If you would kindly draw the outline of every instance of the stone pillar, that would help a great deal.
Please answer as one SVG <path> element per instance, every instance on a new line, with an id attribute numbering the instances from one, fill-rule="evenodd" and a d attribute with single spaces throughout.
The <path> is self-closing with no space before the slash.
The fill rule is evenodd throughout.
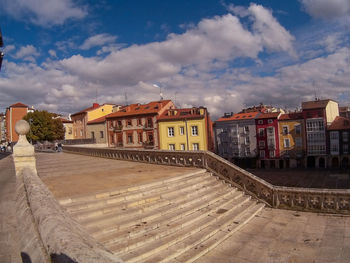
<path id="1" fill-rule="evenodd" d="M 30 129 L 30 127 L 27 121 L 23 120 L 20 120 L 16 122 L 15 129 L 16 133 L 19 135 L 19 139 L 16 145 L 14 146 L 13 151 L 13 158 L 15 166 L 16 174 L 18 177 L 24 168 L 28 168 L 32 170 L 35 174 L 37 174 L 35 157 L 34 152 L 34 147 L 27 141 L 26 136 Z"/>

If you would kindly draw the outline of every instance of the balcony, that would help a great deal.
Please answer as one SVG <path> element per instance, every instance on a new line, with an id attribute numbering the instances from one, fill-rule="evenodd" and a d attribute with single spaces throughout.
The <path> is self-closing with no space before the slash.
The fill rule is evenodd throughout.
<path id="1" fill-rule="evenodd" d="M 154 142 L 143 142 L 142 144 L 145 149 L 153 149 L 154 147 Z"/>
<path id="2" fill-rule="evenodd" d="M 123 127 L 124 126 L 113 126 L 109 128 L 109 131 L 117 132 L 122 131 Z"/>
<path id="3" fill-rule="evenodd" d="M 143 128 L 145 130 L 153 130 L 154 128 L 153 124 L 152 126 L 148 125 L 144 125 Z"/>

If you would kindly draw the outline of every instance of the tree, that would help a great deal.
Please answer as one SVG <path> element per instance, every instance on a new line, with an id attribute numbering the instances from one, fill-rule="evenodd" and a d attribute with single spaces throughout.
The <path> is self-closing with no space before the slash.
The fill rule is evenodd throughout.
<path id="1" fill-rule="evenodd" d="M 65 132 L 64 127 L 60 119 L 57 118 L 53 119 L 56 115 L 52 113 L 45 111 L 34 111 L 27 114 L 23 119 L 30 123 L 30 131 L 27 135 L 27 139 L 35 141 L 48 141 L 59 140 L 64 139 L 64 134 Z"/>

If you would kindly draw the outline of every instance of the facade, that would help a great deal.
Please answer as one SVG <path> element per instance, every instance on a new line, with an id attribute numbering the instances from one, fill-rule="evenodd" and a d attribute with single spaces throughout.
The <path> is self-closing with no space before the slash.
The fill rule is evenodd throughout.
<path id="1" fill-rule="evenodd" d="M 280 158 L 279 164 L 279 168 L 289 168 L 302 167 L 304 166 L 305 148 L 304 126 L 304 121 L 303 116 L 301 112 L 296 112 L 294 113 L 283 114 L 278 118 L 279 132 Z"/>
<path id="2" fill-rule="evenodd" d="M 15 126 L 16 122 L 23 119 L 23 118 L 28 112 L 30 110 L 28 106 L 22 103 L 19 102 L 10 106 L 6 109 L 6 141 L 11 142 L 17 142 L 19 138 L 16 132 L 15 131 Z"/>
<path id="3" fill-rule="evenodd" d="M 329 151 L 330 155 L 328 161 L 328 166 L 332 168 L 344 168 L 348 169 L 350 167 L 349 142 L 350 136 L 350 119 L 338 116 L 329 127 L 328 130 L 329 146 L 330 144 Z"/>
<path id="4" fill-rule="evenodd" d="M 106 120 L 106 116 L 104 116 L 95 120 L 89 121 L 87 124 L 87 138 L 91 138 L 95 139 L 96 143 L 99 144 L 106 144 L 107 142 L 107 131 Z"/>
<path id="5" fill-rule="evenodd" d="M 97 103 L 93 103 L 93 106 L 71 115 L 71 118 L 73 122 L 73 139 L 84 139 L 88 138 L 87 129 L 87 123 L 90 121 L 94 120 L 112 113 L 114 105 L 115 104 L 106 104 L 100 105 Z"/>
<path id="6" fill-rule="evenodd" d="M 178 109 L 169 109 L 162 114 L 158 119 L 159 137 L 159 149 L 166 150 L 206 150 L 213 151 L 214 149 L 212 126 L 212 123 L 206 108 L 202 107 L 197 108 L 193 107 L 194 108 Z"/>
<path id="7" fill-rule="evenodd" d="M 339 107 L 339 114 L 341 117 L 350 118 L 350 107 L 346 106 L 342 106 L 344 107 Z"/>
<path id="8" fill-rule="evenodd" d="M 108 145 L 111 147 L 138 148 L 159 149 L 159 137 L 157 123 L 159 116 L 163 114 L 166 110 L 176 108 L 171 100 L 162 100 L 160 101 L 156 101 L 141 105 L 142 104 L 133 104 L 120 108 L 120 110 L 106 116 L 108 135 Z"/>
<path id="9" fill-rule="evenodd" d="M 275 113 L 263 113 L 255 119 L 256 127 L 256 133 L 258 153 L 259 158 L 257 166 L 261 168 L 274 168 L 279 167 L 280 150 L 279 133 L 279 129 L 278 120 L 281 114 L 279 111 Z"/>
<path id="10" fill-rule="evenodd" d="M 69 140 L 74 139 L 73 136 L 73 121 L 60 117 L 60 119 L 63 125 L 65 130 L 65 134 L 64 138 L 65 140 Z"/>
<path id="11" fill-rule="evenodd" d="M 0 114 L 0 143 L 5 142 L 6 140 L 6 116 L 4 114 Z"/>
<path id="12" fill-rule="evenodd" d="M 306 150 L 307 158 L 307 167 L 312 168 L 318 167 L 321 168 L 326 168 L 326 159 L 328 144 L 327 146 L 326 131 L 327 125 L 331 124 L 339 114 L 339 110 L 338 103 L 332 100 L 314 100 L 316 101 L 302 102 L 302 112 L 305 123 Z"/>
<path id="13" fill-rule="evenodd" d="M 222 157 L 241 166 L 251 167 L 255 167 L 256 158 L 258 153 L 257 149 L 256 128 L 255 119 L 262 113 L 255 111 L 248 111 L 243 113 L 231 114 L 226 114 L 215 122 L 214 129 L 216 152 Z"/>

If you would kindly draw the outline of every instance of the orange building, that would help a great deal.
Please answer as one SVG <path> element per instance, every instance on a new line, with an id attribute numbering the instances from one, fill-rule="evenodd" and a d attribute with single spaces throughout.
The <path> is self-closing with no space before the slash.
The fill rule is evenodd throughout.
<path id="1" fill-rule="evenodd" d="M 22 120 L 24 116 L 28 113 L 29 107 L 26 105 L 22 103 L 19 102 L 10 106 L 6 109 L 6 140 L 9 142 L 17 142 L 19 138 L 16 132 L 15 131 L 15 125 L 17 121 Z"/>

